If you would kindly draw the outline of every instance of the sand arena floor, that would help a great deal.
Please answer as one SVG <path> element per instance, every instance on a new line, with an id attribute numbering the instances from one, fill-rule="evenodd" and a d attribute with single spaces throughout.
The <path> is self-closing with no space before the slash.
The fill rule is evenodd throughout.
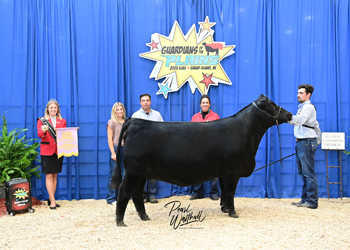
<path id="1" fill-rule="evenodd" d="M 236 211 L 240 218 L 234 219 L 221 212 L 219 205 L 221 201 L 213 201 L 208 198 L 193 201 L 189 201 L 189 196 L 173 196 L 169 198 L 160 199 L 158 204 L 145 203 L 147 213 L 151 219 L 150 221 L 141 221 L 136 213 L 133 202 L 129 201 L 124 220 L 128 227 L 117 227 L 115 223 L 115 206 L 107 205 L 105 200 L 62 200 L 58 202 L 62 207 L 51 211 L 46 204 L 34 207 L 35 213 L 16 214 L 13 218 L 7 215 L 0 217 L 0 249 L 299 249 L 350 249 L 350 199 L 320 199 L 318 210 L 294 207 L 290 204 L 298 199 L 263 199 L 235 198 Z M 195 222 L 179 226 L 176 230 L 171 223 L 172 218 L 177 215 Z M 168 202 L 180 202 L 182 209 L 170 212 L 173 203 L 165 207 Z"/>

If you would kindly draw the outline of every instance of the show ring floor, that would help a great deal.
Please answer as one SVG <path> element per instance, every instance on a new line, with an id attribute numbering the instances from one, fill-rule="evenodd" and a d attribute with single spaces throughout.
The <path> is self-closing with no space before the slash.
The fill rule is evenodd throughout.
<path id="1" fill-rule="evenodd" d="M 34 206 L 35 213 L 16 214 L 13 218 L 7 215 L 0 217 L 0 243 L 1 249 L 150 249 L 319 249 L 350 249 L 350 199 L 319 199 L 319 209 L 299 208 L 290 204 L 300 200 L 296 199 L 277 199 L 235 198 L 236 211 L 240 218 L 234 219 L 220 211 L 220 201 L 213 201 L 208 198 L 193 201 L 189 201 L 189 196 L 173 196 L 168 198 L 160 199 L 158 204 L 145 203 L 146 211 L 151 221 L 141 221 L 137 214 L 132 201 L 130 201 L 125 214 L 124 222 L 129 227 L 117 227 L 115 221 L 115 206 L 107 205 L 105 200 L 63 200 L 57 201 L 62 207 L 51 211 L 47 205 Z M 182 215 L 184 224 L 176 228 Z M 175 226 L 170 221 L 178 216 Z M 176 210 L 179 203 L 181 209 Z M 170 211 L 174 205 L 174 211 Z"/>

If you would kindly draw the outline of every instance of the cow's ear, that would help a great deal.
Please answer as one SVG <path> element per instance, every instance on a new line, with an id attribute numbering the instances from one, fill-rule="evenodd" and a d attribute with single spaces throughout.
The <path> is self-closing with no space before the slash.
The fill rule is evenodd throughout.
<path id="1" fill-rule="evenodd" d="M 258 107 L 262 108 L 263 109 L 265 108 L 266 104 L 266 95 L 265 97 L 262 93 L 256 101 L 255 101 Z"/>
<path id="2" fill-rule="evenodd" d="M 259 99 L 260 99 L 259 102 L 259 107 L 263 109 L 266 109 L 267 105 L 267 100 L 266 96 L 262 95 Z"/>
<path id="3" fill-rule="evenodd" d="M 261 102 L 263 100 L 264 96 L 265 95 L 262 94 L 261 93 L 259 97 L 256 101 L 257 104 Z"/>
<path id="4" fill-rule="evenodd" d="M 267 100 L 267 96 L 266 96 L 262 94 L 261 94 L 259 98 L 261 101 L 266 102 Z"/>

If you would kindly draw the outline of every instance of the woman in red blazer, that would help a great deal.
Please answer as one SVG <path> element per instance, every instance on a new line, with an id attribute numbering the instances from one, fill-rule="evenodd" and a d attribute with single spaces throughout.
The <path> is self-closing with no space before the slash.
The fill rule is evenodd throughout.
<path id="1" fill-rule="evenodd" d="M 62 128 L 66 127 L 66 120 L 61 117 L 59 105 L 55 99 L 50 99 L 46 107 L 45 112 L 45 116 L 37 120 L 37 133 L 41 140 L 40 152 L 41 158 L 42 167 L 42 171 L 46 176 L 46 187 L 49 195 L 48 204 L 50 207 L 50 209 L 56 209 L 56 207 L 60 207 L 60 205 L 56 203 L 54 195 L 56 190 L 57 182 L 57 176 L 62 170 L 63 157 L 58 159 L 57 152 L 57 145 L 56 140 L 52 137 L 51 133 L 56 136 L 55 128 Z"/>
<path id="2" fill-rule="evenodd" d="M 202 95 L 200 101 L 201 111 L 193 115 L 191 122 L 208 122 L 220 119 L 219 115 L 211 110 L 210 108 L 211 104 L 210 99 L 208 95 Z M 210 184 L 211 188 L 210 193 L 210 198 L 213 200 L 218 200 L 220 195 L 219 188 L 218 178 L 213 178 L 215 179 L 210 180 Z M 194 185 L 193 194 L 190 198 L 190 200 L 192 200 L 204 198 L 204 191 L 203 182 L 202 184 Z M 210 133 L 210 131 L 207 132 Z"/>

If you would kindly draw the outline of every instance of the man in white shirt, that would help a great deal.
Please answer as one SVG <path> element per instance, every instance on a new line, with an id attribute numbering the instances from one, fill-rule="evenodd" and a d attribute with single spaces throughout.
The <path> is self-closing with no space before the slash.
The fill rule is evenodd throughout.
<path id="1" fill-rule="evenodd" d="M 302 177 L 303 183 L 301 201 L 292 203 L 292 205 L 314 209 L 318 208 L 318 190 L 317 177 L 315 171 L 315 153 L 321 140 L 321 133 L 318 122 L 316 118 L 316 107 L 310 102 L 310 98 L 314 90 L 312 86 L 308 84 L 298 85 L 298 102 L 299 102 L 297 115 L 293 115 L 292 120 L 288 122 L 294 126 L 294 134 L 296 138 L 296 161 L 299 175 Z"/>
<path id="2" fill-rule="evenodd" d="M 159 121 L 163 122 L 163 119 L 161 115 L 158 111 L 151 109 L 151 98 L 149 94 L 142 94 L 140 97 L 140 102 L 141 108 L 132 115 L 132 118 L 140 118 L 142 119 L 155 121 Z"/>
<path id="3" fill-rule="evenodd" d="M 163 119 L 161 115 L 158 111 L 154 110 L 151 109 L 151 96 L 148 94 L 143 94 L 141 95 L 140 96 L 140 102 L 141 108 L 132 115 L 132 118 L 137 118 L 154 121 L 158 121 L 163 122 Z M 145 189 L 144 200 L 146 203 L 147 199 L 151 203 L 158 203 L 158 201 L 155 197 L 156 191 L 156 182 L 157 181 L 148 179 L 146 183 Z"/>

